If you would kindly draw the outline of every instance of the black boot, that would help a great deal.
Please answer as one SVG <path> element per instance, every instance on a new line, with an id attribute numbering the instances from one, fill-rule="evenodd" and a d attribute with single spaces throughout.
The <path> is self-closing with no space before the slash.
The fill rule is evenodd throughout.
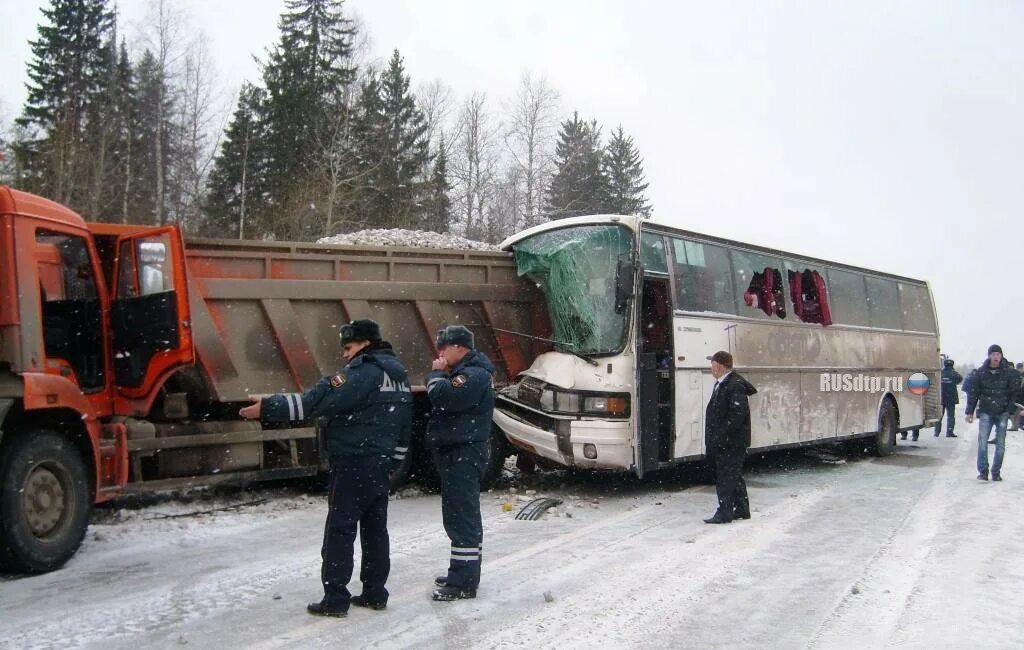
<path id="1" fill-rule="evenodd" d="M 716 511 L 716 513 L 712 517 L 702 520 L 708 524 L 723 524 L 731 522 L 733 518 L 724 516 L 722 513 Z"/>
<path id="2" fill-rule="evenodd" d="M 347 616 L 347 608 L 339 608 L 326 605 L 322 602 L 309 603 L 307 606 L 307 611 L 311 614 L 319 616 L 333 617 L 342 618 Z"/>
<path id="3" fill-rule="evenodd" d="M 374 610 L 385 610 L 387 605 L 386 602 L 372 601 L 365 599 L 363 595 L 358 595 L 351 598 L 350 603 L 355 606 L 368 608 Z"/>
<path id="4" fill-rule="evenodd" d="M 454 586 L 446 586 L 437 588 L 433 592 L 432 597 L 433 601 L 448 602 L 460 599 L 470 599 L 476 597 L 476 589 L 458 587 Z"/>
<path id="5" fill-rule="evenodd" d="M 447 575 L 441 575 L 434 578 L 434 584 L 439 587 L 444 587 L 447 585 L 448 577 Z"/>

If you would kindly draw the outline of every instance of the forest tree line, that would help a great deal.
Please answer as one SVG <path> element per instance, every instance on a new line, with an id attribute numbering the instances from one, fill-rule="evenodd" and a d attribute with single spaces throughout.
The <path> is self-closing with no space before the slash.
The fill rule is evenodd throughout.
<path id="1" fill-rule="evenodd" d="M 32 44 L 27 100 L 1 138 L 0 181 L 68 205 L 88 220 L 160 225 L 175 223 L 192 234 L 255 239 L 302 240 L 367 228 L 407 228 L 457 233 L 492 243 L 520 229 L 553 219 L 592 213 L 651 215 L 642 160 L 634 142 L 620 126 L 606 133 L 596 121 L 563 112 L 561 96 L 540 76 L 524 73 L 511 96 L 495 100 L 478 91 L 458 101 L 443 80 L 414 86 L 398 50 L 385 61 L 369 60 L 366 28 L 344 11 L 343 0 L 285 0 L 277 41 L 260 57 L 260 78 L 244 83 L 231 105 L 220 100 L 207 45 L 172 0 L 154 0 L 147 21 L 130 39 L 123 30 L 110 0 L 50 0 Z"/>

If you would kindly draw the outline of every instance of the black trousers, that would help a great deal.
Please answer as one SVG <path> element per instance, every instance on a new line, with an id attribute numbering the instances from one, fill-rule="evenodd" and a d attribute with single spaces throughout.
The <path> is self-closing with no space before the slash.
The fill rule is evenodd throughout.
<path id="1" fill-rule="evenodd" d="M 719 504 L 717 513 L 724 518 L 731 519 L 740 515 L 749 515 L 749 500 L 745 483 L 742 475 L 742 471 L 746 453 L 744 448 L 715 451 L 710 459 L 716 474 L 716 490 Z"/>
<path id="2" fill-rule="evenodd" d="M 462 588 L 475 589 L 479 586 L 481 571 L 483 530 L 480 506 L 480 483 L 486 468 L 488 457 L 488 446 L 486 442 L 475 442 L 443 447 L 435 451 L 435 462 L 441 481 L 442 513 L 443 525 L 451 543 L 451 553 L 447 579 L 449 585 Z"/>
<path id="3" fill-rule="evenodd" d="M 955 405 L 953 404 L 942 405 L 942 411 L 938 420 L 936 421 L 934 429 L 936 436 L 940 433 L 943 414 L 946 418 L 947 424 L 946 433 L 950 434 L 954 432 L 955 420 Z"/>
<path id="4" fill-rule="evenodd" d="M 386 602 L 389 594 L 385 587 L 390 569 L 387 516 L 390 458 L 377 456 L 363 456 L 331 460 L 329 506 L 322 549 L 322 580 L 324 588 L 324 603 L 331 607 L 343 608 L 348 606 L 351 596 L 347 586 L 353 571 L 353 550 L 358 526 L 362 553 L 360 577 L 364 597 L 375 602 Z"/>

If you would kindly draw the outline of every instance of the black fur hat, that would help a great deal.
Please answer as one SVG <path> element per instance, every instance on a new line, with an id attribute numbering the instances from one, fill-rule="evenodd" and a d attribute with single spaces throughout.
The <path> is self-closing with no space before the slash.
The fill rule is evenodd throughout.
<path id="1" fill-rule="evenodd" d="M 368 341 L 372 343 L 380 342 L 382 338 L 380 327 L 377 322 L 370 319 L 357 319 L 341 326 L 340 335 L 341 346 L 354 341 Z"/>
<path id="2" fill-rule="evenodd" d="M 459 345 L 471 349 L 475 349 L 475 338 L 471 331 L 466 327 L 459 325 L 450 325 L 438 331 L 436 341 L 437 347 L 440 348 L 446 345 Z"/>

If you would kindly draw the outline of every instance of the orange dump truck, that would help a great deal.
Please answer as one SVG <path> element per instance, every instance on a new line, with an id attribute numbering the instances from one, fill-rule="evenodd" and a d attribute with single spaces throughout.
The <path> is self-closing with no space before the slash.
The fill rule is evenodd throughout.
<path id="1" fill-rule="evenodd" d="M 7 570 L 37 572 L 58 568 L 79 548 L 94 504 L 128 493 L 174 489 L 220 482 L 308 476 L 324 470 L 323 445 L 315 422 L 273 429 L 239 419 L 238 410 L 254 395 L 303 390 L 341 366 L 338 325 L 359 317 L 378 321 L 417 384 L 410 452 L 395 479 L 432 471 L 421 443 L 428 405 L 421 380 L 435 354 L 434 333 L 447 323 L 462 323 L 477 331 L 478 347 L 496 362 L 498 384 L 507 382 L 527 366 L 535 354 L 528 339 L 510 332 L 543 331 L 546 317 L 539 294 L 516 274 L 515 262 L 508 253 L 193 239 L 184 241 L 176 227 L 150 228 L 87 223 L 70 210 L 40 197 L 0 186 L 0 566 Z M 493 439 L 492 474 L 505 457 L 504 437 L 497 430 Z"/>

